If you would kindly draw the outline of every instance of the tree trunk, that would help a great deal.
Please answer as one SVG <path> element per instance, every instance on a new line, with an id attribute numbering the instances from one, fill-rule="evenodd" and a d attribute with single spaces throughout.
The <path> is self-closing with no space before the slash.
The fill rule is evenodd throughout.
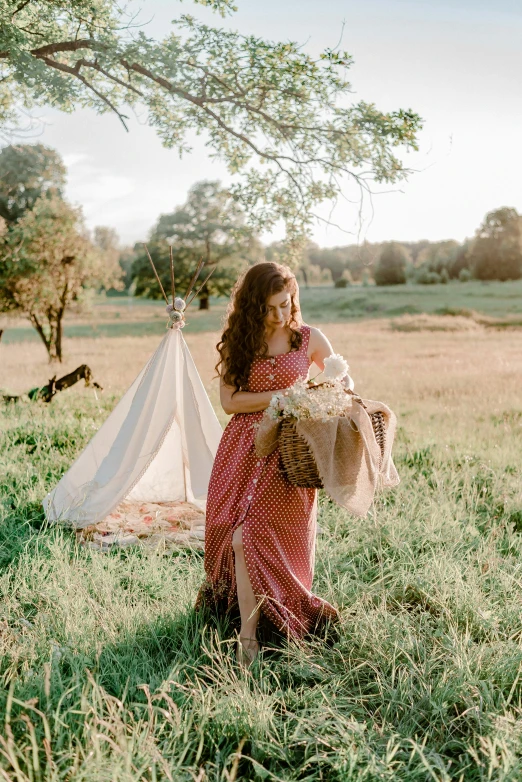
<path id="1" fill-rule="evenodd" d="M 63 315 L 63 311 L 58 311 L 50 310 L 47 315 L 49 326 L 50 335 L 49 336 L 49 345 L 48 350 L 50 362 L 62 362 L 62 336 L 63 328 L 62 323 Z"/>
<path id="2" fill-rule="evenodd" d="M 200 293 L 199 304 L 199 310 L 209 310 L 209 292 L 206 284 L 202 289 Z"/>
<path id="3" fill-rule="evenodd" d="M 30 312 L 29 314 L 29 318 L 32 324 L 41 338 L 43 342 L 48 353 L 49 359 L 51 362 L 50 340 L 46 336 L 44 330 L 37 317 L 37 316 Z"/>
<path id="4" fill-rule="evenodd" d="M 56 339 L 56 353 L 58 361 L 62 362 L 62 347 L 63 325 L 63 311 L 56 315 L 56 325 L 55 329 Z"/>
<path id="5" fill-rule="evenodd" d="M 49 346 L 48 348 L 49 358 L 49 362 L 52 363 L 57 361 L 61 363 L 61 358 L 58 354 L 57 350 L 56 337 L 56 324 L 52 321 L 49 322 L 50 328 Z"/>

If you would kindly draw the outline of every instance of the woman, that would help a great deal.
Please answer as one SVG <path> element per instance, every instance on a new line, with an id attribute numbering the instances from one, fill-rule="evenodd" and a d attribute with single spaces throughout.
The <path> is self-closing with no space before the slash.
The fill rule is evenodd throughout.
<path id="1" fill-rule="evenodd" d="M 330 343 L 320 330 L 302 324 L 296 278 L 287 267 L 272 262 L 255 264 L 238 282 L 234 290 L 225 329 L 217 347 L 220 357 L 216 368 L 220 375 L 220 401 L 225 412 L 233 415 L 224 432 L 217 453 L 209 485 L 206 514 L 205 553 L 206 580 L 199 592 L 196 608 L 206 605 L 219 613 L 226 612 L 233 617 L 239 608 L 240 627 L 237 651 L 238 662 L 248 667 L 259 651 L 258 623 L 293 638 L 301 638 L 327 621 L 338 620 L 338 612 L 334 607 L 311 592 L 315 555 L 317 490 L 292 486 L 281 471 L 279 450 L 263 458 L 257 458 L 254 447 L 256 427 L 275 392 L 289 387 L 299 378 L 307 377 L 312 361 L 322 370 L 324 359 L 333 353 Z"/>

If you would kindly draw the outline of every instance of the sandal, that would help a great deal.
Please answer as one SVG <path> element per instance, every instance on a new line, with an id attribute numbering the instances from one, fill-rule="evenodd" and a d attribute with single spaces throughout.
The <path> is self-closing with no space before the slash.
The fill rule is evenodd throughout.
<path id="1" fill-rule="evenodd" d="M 259 653 L 259 643 L 257 639 L 243 636 L 239 636 L 237 641 L 236 654 L 236 659 L 239 664 L 245 668 L 249 668 Z M 246 640 L 248 644 L 241 643 Z M 254 648 L 251 647 L 255 644 Z"/>

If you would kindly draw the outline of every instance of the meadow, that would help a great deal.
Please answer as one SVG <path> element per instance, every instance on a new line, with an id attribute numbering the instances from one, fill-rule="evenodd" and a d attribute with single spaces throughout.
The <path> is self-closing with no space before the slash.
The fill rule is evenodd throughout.
<path id="1" fill-rule="evenodd" d="M 354 285 L 342 290 L 324 286 L 319 287 L 301 288 L 301 301 L 304 317 L 309 323 L 342 322 L 373 318 L 390 318 L 408 314 L 463 315 L 471 318 L 475 312 L 487 320 L 500 322 L 504 320 L 522 326 L 522 280 L 506 284 L 499 282 L 474 282 L 431 285 L 406 285 L 383 287 Z M 64 336 L 72 338 L 89 337 L 94 338 L 126 336 L 155 336 L 161 329 L 160 324 L 165 318 L 163 301 L 142 300 L 126 296 L 98 297 L 90 314 L 79 315 L 72 313 L 64 319 Z M 213 300 L 209 312 L 192 311 L 190 333 L 197 333 L 220 329 L 228 300 L 223 299 Z M 2 339 L 2 344 L 9 344 L 41 340 L 28 321 L 0 315 L 0 328 L 6 329 Z M 0 387 L 4 383 L 0 375 Z"/>
<path id="2" fill-rule="evenodd" d="M 40 502 L 96 430 L 159 342 L 166 322 L 161 303 L 108 299 L 97 301 L 92 316 L 67 320 L 63 373 L 87 362 L 104 392 L 74 386 L 47 405 L 22 401 L 0 407 L 0 778 L 18 782 L 180 780 L 223 782 L 238 780 L 324 780 L 329 782 L 518 780 L 522 778 L 522 334 L 522 285 L 518 283 L 464 284 L 391 288 L 312 289 L 301 294 L 306 322 L 320 324 L 336 350 L 348 359 L 359 394 L 388 403 L 399 417 L 394 456 L 402 484 L 379 495 L 367 519 L 354 518 L 321 496 L 314 590 L 341 608 L 340 638 L 269 650 L 249 675 L 237 669 L 227 628 L 206 623 L 192 608 L 204 572 L 201 552 L 131 549 L 102 554 L 78 546 L 72 532 L 45 524 Z M 6 322 L 0 348 L 0 386 L 14 394 L 44 384 L 52 373 L 42 346 L 22 323 Z M 184 335 L 218 413 L 214 351 L 225 303 L 215 301 L 209 313 L 193 313 Z"/>

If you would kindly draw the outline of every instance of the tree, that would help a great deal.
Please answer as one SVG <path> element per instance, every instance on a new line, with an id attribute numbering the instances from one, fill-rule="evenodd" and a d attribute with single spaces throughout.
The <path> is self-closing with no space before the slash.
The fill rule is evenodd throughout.
<path id="1" fill-rule="evenodd" d="M 471 260 L 473 273 L 476 278 L 482 280 L 514 280 L 522 277 L 522 216 L 513 208 L 503 207 L 487 214 L 482 225 L 478 230 L 471 248 Z"/>
<path id="2" fill-rule="evenodd" d="M 409 172 L 397 155 L 396 149 L 417 149 L 417 135 L 423 124 L 419 116 L 409 109 L 384 113 L 371 103 L 345 104 L 352 88 L 346 76 L 353 59 L 344 51 L 326 49 L 317 60 L 304 52 L 301 44 L 292 42 L 274 43 L 258 37 L 206 26 L 185 15 L 175 21 L 178 30 L 159 41 L 147 35 L 143 27 L 136 33 L 124 5 L 111 0 L 4 0 L 0 9 L 0 119 L 11 123 L 14 106 L 52 105 L 70 111 L 77 107 L 91 107 L 100 112 L 113 112 L 125 126 L 128 106 L 146 107 L 149 123 L 155 127 L 164 144 L 182 153 L 189 151 L 187 133 L 204 134 L 213 155 L 225 161 L 231 173 L 241 175 L 230 190 L 236 200 L 242 205 L 254 230 L 269 230 L 282 220 L 294 249 L 314 219 L 315 206 L 341 192 L 344 176 L 356 180 L 362 190 L 370 190 L 370 182 L 391 183 L 404 179 Z M 195 0 L 224 15 L 234 10 L 231 0 Z"/>
<path id="3" fill-rule="evenodd" d="M 45 195 L 49 197 L 62 194 L 65 183 L 66 169 L 59 155 L 55 150 L 40 144 L 29 145 L 29 144 L 7 146 L 0 150 L 0 216 L 9 224 L 16 222 L 26 211 L 32 209 L 37 199 Z"/>
<path id="4" fill-rule="evenodd" d="M 56 195 L 50 198 L 42 196 L 35 203 L 21 218 L 4 233 L 0 243 L 0 311 L 22 313 L 27 316 L 44 343 L 51 361 L 62 361 L 62 347 L 63 319 L 66 309 L 75 301 L 80 302 L 86 288 L 118 284 L 118 271 L 107 254 L 92 243 L 85 232 L 80 210 L 71 207 Z"/>
<path id="5" fill-rule="evenodd" d="M 380 243 L 370 243 L 365 240 L 362 244 L 352 245 L 347 247 L 347 273 L 350 273 L 353 281 L 358 281 L 362 280 L 365 273 L 370 271 L 380 254 L 382 247 Z"/>
<path id="6" fill-rule="evenodd" d="M 384 245 L 374 272 L 375 283 L 378 285 L 389 285 L 404 284 L 406 281 L 406 267 L 409 260 L 409 255 L 404 246 L 396 242 L 389 242 Z"/>
<path id="7" fill-rule="evenodd" d="M 293 268 L 306 287 L 314 283 L 314 274 L 310 266 L 310 262 L 308 256 L 308 246 L 313 243 L 309 242 L 304 243 L 300 248 L 290 248 L 288 242 L 284 240 L 277 240 L 268 244 L 264 249 L 263 260 L 270 262 L 274 262 L 289 266 Z M 322 270 L 318 269 L 319 273 Z M 314 247 L 318 246 L 313 244 Z"/>
<path id="8" fill-rule="evenodd" d="M 313 245 L 309 245 L 308 256 L 310 263 L 319 266 L 324 269 L 329 269 L 334 283 L 341 279 L 344 271 L 347 267 L 347 248 L 343 247 L 327 248 L 319 248 Z"/>
<path id="9" fill-rule="evenodd" d="M 361 281 L 364 270 L 371 266 L 380 253 L 381 245 L 365 241 L 361 244 L 349 245 L 332 248 L 321 248 L 310 242 L 307 248 L 307 258 L 309 263 L 317 265 L 324 269 L 329 269 L 333 280 L 336 283 L 349 273 L 351 281 Z"/>
<path id="10" fill-rule="evenodd" d="M 433 272 L 442 275 L 443 269 L 448 274 L 454 263 L 459 253 L 460 245 L 454 240 L 447 240 L 439 242 L 429 242 L 418 252 L 415 264 L 417 268 L 424 267 L 427 272 Z"/>
<path id="11" fill-rule="evenodd" d="M 325 285 L 332 286 L 333 282 L 330 270 L 326 268 L 324 269 L 317 265 L 309 264 L 304 265 L 299 265 L 297 271 L 301 276 L 306 288 L 310 286 L 318 286 Z"/>
<path id="12" fill-rule="evenodd" d="M 418 284 L 430 284 L 447 283 L 451 276 L 457 276 L 452 272 L 461 251 L 460 245 L 454 239 L 438 242 L 429 242 L 425 241 L 417 243 L 416 261 L 406 269 L 406 274 L 408 281 Z"/>
<path id="13" fill-rule="evenodd" d="M 419 256 L 422 251 L 428 248 L 432 243 L 428 240 L 422 240 L 415 242 L 401 242 L 402 246 L 408 251 L 411 261 L 414 266 L 417 265 Z"/>
<path id="14" fill-rule="evenodd" d="M 172 246 L 175 265 L 175 275 L 182 291 L 187 288 L 191 277 L 200 259 L 204 259 L 204 266 L 200 273 L 200 282 L 214 266 L 215 272 L 199 293 L 200 309 L 208 309 L 210 295 L 228 295 L 240 272 L 248 262 L 254 262 L 259 255 L 260 249 L 256 238 L 246 226 L 244 213 L 217 181 L 202 181 L 193 186 L 189 192 L 187 202 L 172 213 L 161 216 L 150 237 L 149 249 L 165 290 L 170 290 L 170 269 L 168 257 L 168 244 Z M 157 298 L 162 295 L 144 248 L 136 245 L 137 257 L 133 267 L 133 276 L 136 282 L 136 294 Z"/>
<path id="15" fill-rule="evenodd" d="M 450 263 L 448 267 L 450 278 L 465 281 L 472 278 L 471 266 L 472 268 L 472 260 L 471 249 L 473 244 L 472 240 L 466 239 L 456 252 L 455 256 Z M 465 272 L 463 276 L 461 274 Z"/>
<path id="16" fill-rule="evenodd" d="M 119 264 L 122 270 L 122 281 L 124 290 L 129 294 L 131 293 L 131 287 L 133 279 L 133 266 L 137 256 L 136 249 L 132 246 L 124 246 L 119 253 Z"/>
<path id="17" fill-rule="evenodd" d="M 426 265 L 413 269 L 413 274 L 408 280 L 414 283 L 422 285 L 427 285 L 438 284 L 442 282 L 441 274 L 434 271 L 430 271 Z"/>

